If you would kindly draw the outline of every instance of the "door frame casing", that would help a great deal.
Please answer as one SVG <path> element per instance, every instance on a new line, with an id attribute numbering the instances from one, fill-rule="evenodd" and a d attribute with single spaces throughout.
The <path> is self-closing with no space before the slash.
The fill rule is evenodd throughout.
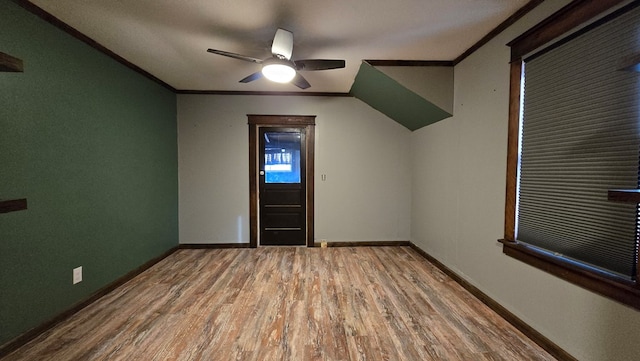
<path id="1" fill-rule="evenodd" d="M 249 129 L 249 174 L 250 206 L 250 247 L 255 249 L 258 245 L 258 239 L 259 231 L 258 227 L 259 213 L 259 189 L 258 166 L 259 138 L 258 140 L 259 129 L 265 127 L 280 127 L 299 128 L 304 129 L 306 140 L 306 165 L 305 169 L 306 185 L 306 244 L 309 248 L 314 246 L 314 176 L 315 132 L 315 115 L 267 115 L 247 114 Z"/>

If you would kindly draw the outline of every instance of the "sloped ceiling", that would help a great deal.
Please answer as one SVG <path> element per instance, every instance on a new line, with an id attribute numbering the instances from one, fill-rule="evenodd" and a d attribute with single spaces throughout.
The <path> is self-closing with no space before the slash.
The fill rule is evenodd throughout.
<path id="1" fill-rule="evenodd" d="M 405 81 L 405 85 L 367 63 L 363 61 L 350 92 L 354 96 L 371 106 L 412 131 L 452 116 L 453 82 L 453 72 L 451 67 L 432 67 L 408 67 L 404 73 L 397 69 L 392 72 L 399 78 Z M 407 77 L 416 72 L 423 73 L 420 90 L 413 90 L 406 84 L 414 84 Z M 438 98 L 440 106 L 430 99 Z M 428 75 L 435 80 L 430 83 Z M 424 74 L 427 70 L 431 70 L 428 74 Z M 442 95 L 435 95 L 439 91 Z M 441 107 L 449 109 L 448 111 Z"/>
<path id="2" fill-rule="evenodd" d="M 404 87 L 437 106 L 447 113 L 453 113 L 454 71 L 453 65 L 441 65 L 409 66 L 373 66 L 378 70 L 397 82 Z"/>

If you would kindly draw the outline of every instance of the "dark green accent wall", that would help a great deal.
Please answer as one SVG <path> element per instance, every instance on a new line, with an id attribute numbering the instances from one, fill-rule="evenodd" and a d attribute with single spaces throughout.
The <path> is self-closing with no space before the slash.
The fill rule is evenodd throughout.
<path id="1" fill-rule="evenodd" d="M 28 210 L 0 214 L 0 345 L 41 324 L 115 280 L 178 244 L 178 189 L 176 96 L 173 92 L 142 76 L 28 12 L 9 0 L 0 0 L 0 51 L 24 60 L 24 73 L 0 73 L 0 200 L 28 198 Z M 72 286 L 72 269 L 83 265 L 84 281 Z"/>
<path id="2" fill-rule="evenodd" d="M 408 89 L 396 81 L 367 63 L 363 62 L 360 67 L 358 73 L 350 91 L 351 94 L 369 105 L 412 131 L 452 116 L 451 114 L 442 109 Z"/>

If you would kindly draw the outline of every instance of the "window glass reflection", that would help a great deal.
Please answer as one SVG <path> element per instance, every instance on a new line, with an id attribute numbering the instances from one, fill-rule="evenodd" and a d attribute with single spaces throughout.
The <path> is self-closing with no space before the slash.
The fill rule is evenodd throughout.
<path id="1" fill-rule="evenodd" d="M 264 161 L 265 183 L 300 183 L 301 179 L 300 174 L 300 142 L 301 140 L 300 133 L 294 132 L 266 132 L 265 137 Z"/>

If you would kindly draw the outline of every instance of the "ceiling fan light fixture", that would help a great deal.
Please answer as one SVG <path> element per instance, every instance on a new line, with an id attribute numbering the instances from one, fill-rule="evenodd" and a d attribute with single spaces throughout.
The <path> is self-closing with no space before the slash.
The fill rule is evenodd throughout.
<path id="1" fill-rule="evenodd" d="M 345 67 L 345 60 L 329 59 L 305 59 L 293 61 L 291 58 L 293 47 L 293 34 L 289 31 L 279 28 L 274 37 L 271 50 L 272 56 L 264 60 L 221 50 L 211 49 L 206 50 L 211 53 L 263 65 L 261 70 L 247 76 L 239 81 L 241 83 L 249 83 L 264 77 L 271 81 L 281 83 L 287 83 L 292 82 L 297 87 L 304 90 L 311 86 L 307 80 L 297 71 L 303 71 L 340 69 Z"/>
<path id="2" fill-rule="evenodd" d="M 275 82 L 282 83 L 287 83 L 291 81 L 296 75 L 296 71 L 293 67 L 286 63 L 275 62 L 266 64 L 262 68 L 262 72 L 265 77 L 270 80 Z"/>

